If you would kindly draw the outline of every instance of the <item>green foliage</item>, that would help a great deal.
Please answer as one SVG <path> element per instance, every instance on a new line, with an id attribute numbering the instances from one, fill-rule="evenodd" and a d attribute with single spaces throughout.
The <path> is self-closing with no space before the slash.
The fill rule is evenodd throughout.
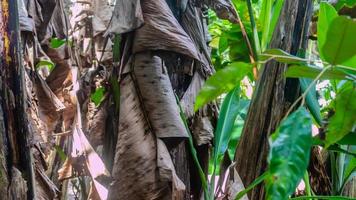
<path id="1" fill-rule="evenodd" d="M 327 36 L 327 32 L 332 21 L 334 19 L 337 17 L 337 13 L 335 9 L 329 4 L 324 2 L 323 1 L 320 5 L 319 16 L 317 25 L 318 33 L 318 45 L 320 57 L 323 59 L 325 59 L 324 53 L 321 49 L 325 46 Z"/>
<path id="2" fill-rule="evenodd" d="M 266 62 L 271 59 L 273 59 L 279 62 L 290 64 L 303 64 L 307 61 L 305 59 L 294 56 L 280 49 L 269 49 L 265 51 L 259 56 L 259 61 L 262 62 Z"/>
<path id="3" fill-rule="evenodd" d="M 262 3 L 260 15 L 259 20 L 260 20 L 260 24 L 263 24 L 263 27 L 261 28 L 262 32 L 261 45 L 261 50 L 264 51 L 268 46 L 270 41 L 271 41 L 273 33 L 277 24 L 280 14 L 282 8 L 284 3 L 284 0 L 273 0 L 275 1 L 269 0 L 263 0 Z"/>
<path id="4" fill-rule="evenodd" d="M 311 119 L 305 108 L 301 107 L 284 120 L 281 123 L 276 132 L 272 135 L 271 140 L 272 138 L 271 148 L 268 160 L 269 164 L 269 175 L 266 179 L 266 185 L 267 199 L 274 199 L 279 200 L 288 199 L 290 195 L 294 192 L 297 185 L 302 178 L 309 162 L 310 149 L 312 145 L 311 127 L 312 123 Z"/>
<path id="5" fill-rule="evenodd" d="M 271 137 L 271 141 L 270 150 L 268 158 L 269 166 L 268 170 L 243 191 L 239 192 L 235 199 L 239 199 L 254 187 L 264 180 L 266 181 L 266 185 L 267 199 L 286 200 L 294 192 L 297 185 L 302 178 L 307 168 L 309 161 L 310 150 L 313 142 L 312 139 L 311 130 L 312 122 L 308 112 L 303 106 L 298 109 L 280 123 L 280 125 L 276 132 Z"/>
<path id="6" fill-rule="evenodd" d="M 239 90 L 239 86 L 237 86 L 237 87 L 228 93 L 223 102 L 221 108 L 219 115 L 218 121 L 214 136 L 214 156 L 215 160 L 217 160 L 221 157 L 223 156 L 227 149 L 228 145 L 234 125 L 234 123 L 238 114 L 240 89 Z"/>
<path id="7" fill-rule="evenodd" d="M 39 69 L 44 67 L 48 69 L 49 73 L 50 72 L 54 69 L 55 65 L 52 61 L 45 59 L 41 59 L 36 65 L 36 69 Z"/>
<path id="8" fill-rule="evenodd" d="M 213 165 L 213 171 L 212 175 L 215 176 L 217 166 L 221 161 L 228 147 L 228 146 L 234 126 L 235 121 L 239 111 L 238 112 L 240 97 L 240 86 L 238 86 L 228 93 L 223 102 L 221 108 L 218 119 L 217 125 L 214 136 L 214 142 Z M 215 179 L 212 179 L 211 184 L 211 188 L 214 188 Z"/>
<path id="9" fill-rule="evenodd" d="M 209 14 L 209 31 L 212 37 L 212 41 L 209 43 L 212 48 L 212 61 L 214 65 L 215 69 L 220 70 L 228 65 L 233 62 L 249 62 L 249 50 L 247 46 L 243 36 L 242 31 L 239 24 L 233 24 L 225 20 L 218 19 L 214 12 L 210 11 Z M 250 23 L 249 18 L 249 11 L 247 6 L 246 1 L 240 0 L 232 0 L 239 15 L 242 23 L 244 27 L 247 34 L 248 38 L 253 39 L 253 30 Z M 258 1 L 252 1 L 253 13 L 258 17 L 259 9 L 259 5 Z M 258 34 L 262 34 L 259 31 Z"/>
<path id="10" fill-rule="evenodd" d="M 50 43 L 50 47 L 55 49 L 59 48 L 67 43 L 67 39 L 51 38 Z"/>
<path id="11" fill-rule="evenodd" d="M 118 62 L 120 61 L 120 43 L 121 39 L 120 35 L 116 34 L 114 37 L 113 48 L 113 61 L 117 63 Z"/>
<path id="12" fill-rule="evenodd" d="M 345 170 L 344 175 L 345 179 L 344 180 L 345 184 L 348 180 L 350 180 L 351 175 L 352 177 L 352 172 L 353 174 L 356 170 L 356 157 L 352 157 L 348 164 L 347 168 Z"/>
<path id="13" fill-rule="evenodd" d="M 335 65 L 343 63 L 351 58 L 356 55 L 356 50 L 355 46 L 356 42 L 356 21 L 355 21 L 344 16 L 338 16 L 332 20 L 328 29 L 324 31 L 327 31 L 327 36 L 324 45 L 320 46 L 322 52 L 325 60 L 331 64 Z"/>
<path id="14" fill-rule="evenodd" d="M 248 110 L 250 104 L 250 100 L 246 99 L 240 99 L 238 107 L 238 113 L 231 135 L 230 141 L 228 147 L 228 153 L 230 157 L 230 159 L 233 159 L 234 157 L 235 151 L 237 147 L 242 131 L 244 123 Z"/>
<path id="15" fill-rule="evenodd" d="M 210 77 L 207 80 L 205 84 L 199 93 L 195 105 L 195 110 L 197 110 L 204 105 L 209 102 L 215 99 L 222 94 L 228 92 L 234 88 L 235 88 L 238 83 L 247 75 L 252 72 L 252 68 L 250 64 L 239 62 L 235 62 L 237 63 L 232 63 L 228 66 L 220 70 Z"/>
<path id="16" fill-rule="evenodd" d="M 309 110 L 316 122 L 319 126 L 322 124 L 322 117 L 320 111 L 320 106 L 317 99 L 315 85 L 308 91 L 308 92 L 306 96 L 306 102 Z M 299 81 L 302 92 L 307 92 L 308 87 L 312 84 L 312 80 L 304 78 L 300 78 Z"/>
<path id="17" fill-rule="evenodd" d="M 105 88 L 103 87 L 98 87 L 91 95 L 90 97 L 92 102 L 95 102 L 93 103 L 97 106 L 99 106 L 104 98 L 105 90 Z"/>
<path id="18" fill-rule="evenodd" d="M 339 10 L 345 6 L 350 7 L 352 7 L 356 5 L 356 0 L 338 0 L 338 1 L 335 6 L 336 10 Z"/>
<path id="19" fill-rule="evenodd" d="M 353 126 L 355 126 L 356 118 L 356 100 L 355 102 L 356 96 L 356 89 L 354 84 L 350 82 L 346 82 L 337 95 L 335 101 L 335 114 L 332 116 L 328 125 L 326 139 L 326 147 L 330 146 L 330 145 L 339 141 L 345 136 L 352 131 Z"/>
<path id="20" fill-rule="evenodd" d="M 351 132 L 349 133 L 340 140 L 337 143 L 337 144 L 342 145 L 352 145 L 356 146 L 356 134 L 355 132 Z"/>
<path id="21" fill-rule="evenodd" d="M 315 79 L 322 71 L 323 69 L 316 66 L 310 65 L 292 65 L 290 66 L 289 66 L 287 71 L 286 74 L 287 77 L 291 77 L 295 78 L 302 77 Z M 341 69 L 337 67 L 332 67 L 334 68 L 327 69 L 322 75 L 319 79 L 324 79 L 345 80 L 356 80 L 354 76 L 353 77 L 351 73 L 348 73 L 344 70 Z"/>

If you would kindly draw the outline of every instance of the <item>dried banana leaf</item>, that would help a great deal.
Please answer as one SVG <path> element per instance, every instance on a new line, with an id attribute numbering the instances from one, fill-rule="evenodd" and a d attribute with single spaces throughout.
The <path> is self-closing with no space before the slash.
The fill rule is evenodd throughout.
<path id="1" fill-rule="evenodd" d="M 162 59 L 154 54 L 153 52 L 147 51 L 141 53 L 137 53 L 134 58 L 133 68 L 133 72 L 138 88 L 144 108 L 143 108 L 148 116 L 149 122 L 155 135 L 160 138 L 177 137 L 188 137 L 188 134 L 179 114 L 179 108 L 176 102 L 176 98 L 171 85 L 167 70 L 163 63 Z"/>

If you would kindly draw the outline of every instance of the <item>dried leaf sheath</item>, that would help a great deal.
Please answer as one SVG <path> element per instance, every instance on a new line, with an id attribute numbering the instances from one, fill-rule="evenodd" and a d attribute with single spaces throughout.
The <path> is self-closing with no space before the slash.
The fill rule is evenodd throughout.
<path id="1" fill-rule="evenodd" d="M 121 82 L 120 87 L 121 94 L 120 101 L 119 131 L 112 176 L 114 180 L 109 189 L 109 200 L 118 199 L 134 200 L 145 199 L 169 199 L 169 192 L 170 188 L 168 182 L 165 183 L 159 180 L 157 162 L 157 145 L 155 137 L 150 130 L 141 107 L 139 98 L 136 91 L 133 81 L 130 75 L 127 73 Z"/>
<path id="2" fill-rule="evenodd" d="M 144 110 L 147 114 L 155 135 L 160 138 L 175 137 L 187 137 L 188 135 L 179 114 L 179 109 L 176 103 L 174 93 L 165 67 L 160 57 L 156 56 L 153 52 L 147 51 L 148 52 L 137 53 L 134 58 L 133 70 L 134 76 L 137 82 L 138 89 L 142 98 L 142 102 L 144 106 Z"/>
<path id="3" fill-rule="evenodd" d="M 183 29 L 172 13 L 165 0 L 142 0 L 142 8 L 144 20 L 144 25 L 136 31 L 135 38 L 133 46 L 133 53 L 135 53 L 150 50 L 161 50 L 170 51 L 182 54 L 198 60 L 200 60 L 196 49 L 191 39 Z"/>

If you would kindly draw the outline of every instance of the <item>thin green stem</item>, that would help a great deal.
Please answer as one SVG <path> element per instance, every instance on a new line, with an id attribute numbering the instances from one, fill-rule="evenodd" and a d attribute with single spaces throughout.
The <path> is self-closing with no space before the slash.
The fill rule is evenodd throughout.
<path id="1" fill-rule="evenodd" d="M 325 67 L 312 82 L 304 92 L 291 106 L 286 114 L 284 118 L 287 117 L 294 108 L 299 102 L 301 99 L 302 101 L 301 105 L 302 104 L 303 106 L 305 102 L 305 98 L 308 93 L 310 90 L 314 85 L 321 77 L 326 71 L 332 67 L 334 67 L 330 65 L 330 66 Z"/>
<path id="2" fill-rule="evenodd" d="M 305 189 L 306 193 L 308 196 L 312 196 L 311 190 L 311 186 L 310 184 L 308 171 L 306 171 L 304 175 Z"/>
<path id="3" fill-rule="evenodd" d="M 251 0 L 246 0 L 247 4 L 249 15 L 251 25 L 253 32 L 254 48 L 255 55 L 259 55 L 257 54 L 261 53 L 260 41 L 259 40 L 257 28 L 254 17 L 252 5 Z"/>
<path id="4" fill-rule="evenodd" d="M 177 105 L 179 106 L 180 111 L 180 115 L 183 122 L 185 126 L 187 132 L 189 136 L 188 138 L 189 148 L 192 155 L 193 161 L 195 165 L 196 166 L 202 183 L 202 188 L 203 186 L 205 200 L 209 200 L 211 199 L 209 193 L 208 183 L 207 182 L 206 177 L 198 159 L 197 154 L 197 152 L 194 146 L 194 144 L 191 132 L 190 131 L 186 118 L 179 101 L 178 97 L 176 96 Z"/>

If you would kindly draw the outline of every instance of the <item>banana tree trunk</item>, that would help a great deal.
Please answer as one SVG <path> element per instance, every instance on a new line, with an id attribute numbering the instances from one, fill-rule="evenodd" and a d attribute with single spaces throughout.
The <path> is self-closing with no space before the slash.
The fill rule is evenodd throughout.
<path id="1" fill-rule="evenodd" d="M 266 170 L 267 165 L 266 161 L 268 150 L 268 137 L 273 133 L 291 105 L 298 96 L 300 89 L 298 79 L 286 79 L 284 75 L 287 68 L 287 64 L 278 63 L 273 60 L 264 65 L 261 71 L 244 126 L 240 142 L 239 142 L 235 156 L 236 168 L 243 182 L 246 187 Z M 294 55 L 301 49 L 305 49 L 307 42 L 307 38 L 308 28 L 312 13 L 312 0 L 302 0 L 298 1 L 290 0 L 286 0 L 283 8 L 269 48 L 279 48 Z M 259 186 L 249 193 L 249 198 L 255 200 L 260 199 L 264 199 L 265 193 L 263 186 Z"/>

